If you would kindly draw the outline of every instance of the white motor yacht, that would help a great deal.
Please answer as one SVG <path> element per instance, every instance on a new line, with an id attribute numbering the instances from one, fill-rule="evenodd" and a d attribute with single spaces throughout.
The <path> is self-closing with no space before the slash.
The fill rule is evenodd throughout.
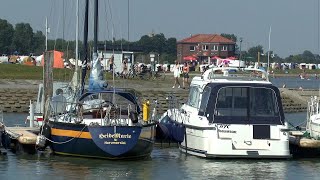
<path id="1" fill-rule="evenodd" d="M 204 72 L 202 76 L 193 77 L 190 87 L 188 101 L 180 107 L 168 109 L 159 120 L 159 125 L 162 132 L 168 137 L 179 142 L 179 147 L 182 152 L 206 158 L 287 158 L 291 157 L 289 149 L 289 138 L 288 134 L 285 130 L 288 126 L 285 119 L 279 89 L 272 85 L 265 70 L 250 68 L 240 68 L 222 67 L 220 68 L 211 68 Z"/>

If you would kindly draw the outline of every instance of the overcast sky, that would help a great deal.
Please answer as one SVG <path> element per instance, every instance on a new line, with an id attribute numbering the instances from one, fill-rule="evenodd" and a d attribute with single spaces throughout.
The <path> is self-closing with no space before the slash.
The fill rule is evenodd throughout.
<path id="1" fill-rule="evenodd" d="M 152 32 L 164 34 L 166 38 L 174 37 L 180 40 L 193 34 L 206 33 L 226 33 L 235 34 L 238 38 L 243 37 L 242 49 L 245 50 L 253 46 L 262 45 L 267 52 L 268 48 L 268 41 L 269 27 L 272 26 L 271 39 L 271 49 L 282 58 L 292 54 L 301 54 L 304 50 L 308 50 L 319 55 L 319 11 L 318 0 L 201 0 L 129 0 L 129 32 L 129 40 L 134 41 L 139 40 L 141 36 L 148 34 Z M 12 24 L 23 22 L 30 23 L 34 31 L 39 30 L 44 32 L 45 26 L 45 18 L 47 15 L 51 31 L 49 35 L 49 39 L 54 39 L 58 37 L 63 37 L 69 39 L 75 39 L 75 8 L 76 0 L 0 0 L 1 4 L 0 9 L 0 18 L 8 20 Z M 100 9 L 100 30 L 99 39 L 111 39 L 111 37 L 128 39 L 128 0 L 101 0 L 99 5 Z M 84 0 L 80 0 L 80 39 L 82 39 L 83 13 Z"/>

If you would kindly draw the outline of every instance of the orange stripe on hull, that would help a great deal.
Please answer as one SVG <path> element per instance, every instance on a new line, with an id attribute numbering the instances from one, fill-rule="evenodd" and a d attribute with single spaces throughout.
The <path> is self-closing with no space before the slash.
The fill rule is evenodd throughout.
<path id="1" fill-rule="evenodd" d="M 57 136 L 62 136 L 73 137 L 77 138 L 92 139 L 92 137 L 90 133 L 88 132 L 75 131 L 71 130 L 64 130 L 53 128 L 51 130 L 51 134 Z"/>

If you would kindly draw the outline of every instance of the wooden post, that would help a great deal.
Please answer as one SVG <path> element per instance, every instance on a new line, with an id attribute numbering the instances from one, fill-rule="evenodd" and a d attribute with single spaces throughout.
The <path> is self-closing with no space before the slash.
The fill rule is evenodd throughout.
<path id="1" fill-rule="evenodd" d="M 44 111 L 43 116 L 43 120 L 46 121 L 47 113 L 48 111 L 46 106 L 48 99 L 52 97 L 53 95 L 53 69 L 54 55 L 54 51 L 48 51 L 44 53 L 44 58 L 43 75 L 44 98 L 44 105 L 43 109 Z"/>

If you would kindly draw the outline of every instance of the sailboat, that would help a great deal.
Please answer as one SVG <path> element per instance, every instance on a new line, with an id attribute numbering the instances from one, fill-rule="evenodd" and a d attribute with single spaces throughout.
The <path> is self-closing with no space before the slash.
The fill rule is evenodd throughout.
<path id="1" fill-rule="evenodd" d="M 93 158 L 116 159 L 128 159 L 146 157 L 150 156 L 153 149 L 155 129 L 155 124 L 147 112 L 142 113 L 145 116 L 141 116 L 142 112 L 136 95 L 132 89 L 118 89 L 114 87 L 108 88 L 107 84 L 103 79 L 103 72 L 100 61 L 97 54 L 97 27 L 98 5 L 98 0 L 95 0 L 94 9 L 94 46 L 93 61 L 91 64 L 91 70 L 89 80 L 89 88 L 85 90 L 85 79 L 87 70 L 87 48 L 88 26 L 88 0 L 86 0 L 84 35 L 84 46 L 85 54 L 82 66 L 82 72 L 81 89 L 78 97 L 74 103 L 67 104 L 64 100 L 55 102 L 55 106 L 65 111 L 47 112 L 44 117 L 46 124 L 41 128 L 41 132 L 38 138 L 37 146 L 43 147 L 49 140 L 51 149 L 55 154 Z M 50 109 L 50 104 L 46 104 L 47 109 Z"/>

